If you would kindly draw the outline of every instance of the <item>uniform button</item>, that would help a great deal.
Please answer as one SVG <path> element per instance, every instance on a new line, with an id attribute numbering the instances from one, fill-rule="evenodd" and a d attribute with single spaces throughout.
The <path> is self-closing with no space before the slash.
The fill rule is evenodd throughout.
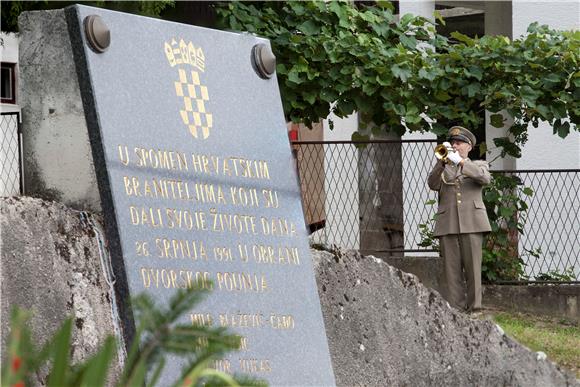
<path id="1" fill-rule="evenodd" d="M 461 195 L 461 193 L 458 192 L 457 195 L 459 198 Z"/>
<path id="2" fill-rule="evenodd" d="M 461 200 L 458 200 L 457 203 L 460 204 L 461 204 Z"/>

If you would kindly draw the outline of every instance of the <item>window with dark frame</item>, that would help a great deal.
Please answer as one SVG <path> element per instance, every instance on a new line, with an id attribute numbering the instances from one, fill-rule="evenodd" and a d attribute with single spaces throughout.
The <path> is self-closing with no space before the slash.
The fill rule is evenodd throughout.
<path id="1" fill-rule="evenodd" d="M 2 62 L 1 65 L 1 103 L 16 104 L 15 93 L 15 64 Z"/>

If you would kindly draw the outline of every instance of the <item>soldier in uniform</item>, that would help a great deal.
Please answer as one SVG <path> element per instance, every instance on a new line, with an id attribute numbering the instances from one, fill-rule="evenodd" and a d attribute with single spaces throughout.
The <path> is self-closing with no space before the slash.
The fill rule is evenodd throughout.
<path id="1" fill-rule="evenodd" d="M 448 140 L 451 145 L 446 158 L 439 160 L 430 173 L 428 179 L 428 184 L 431 189 L 437 191 L 439 199 L 434 236 L 439 237 L 441 252 L 444 262 L 446 298 L 454 307 L 474 311 L 481 308 L 482 297 L 481 274 L 483 233 L 492 231 L 482 197 L 482 188 L 491 182 L 488 162 L 481 160 L 472 161 L 468 157 L 469 151 L 475 146 L 476 138 L 468 129 L 455 125 L 448 131 Z M 464 290 L 464 274 L 467 285 L 467 299 Z"/>

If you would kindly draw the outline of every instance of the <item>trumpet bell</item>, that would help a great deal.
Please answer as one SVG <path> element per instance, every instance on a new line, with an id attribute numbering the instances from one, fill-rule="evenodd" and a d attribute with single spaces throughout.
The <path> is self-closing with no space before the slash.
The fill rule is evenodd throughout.
<path id="1" fill-rule="evenodd" d="M 448 151 L 447 147 L 443 144 L 440 144 L 436 146 L 434 150 L 436 158 L 440 160 L 444 160 L 446 159 L 448 155 Z"/>

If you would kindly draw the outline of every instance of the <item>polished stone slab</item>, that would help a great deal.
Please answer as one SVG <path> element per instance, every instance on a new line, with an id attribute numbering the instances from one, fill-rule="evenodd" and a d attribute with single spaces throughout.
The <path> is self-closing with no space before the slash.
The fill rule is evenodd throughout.
<path id="1" fill-rule="evenodd" d="M 276 76 L 268 79 L 258 75 L 251 61 L 253 47 L 269 41 L 247 34 L 230 33 L 82 6 L 67 9 L 67 16 L 107 229 L 121 301 L 145 291 L 165 303 L 176 289 L 193 286 L 200 280 L 213 289 L 208 299 L 188 316 L 188 321 L 230 328 L 244 337 L 242 349 L 215 365 L 219 370 L 250 373 L 275 385 L 334 385 L 334 379 L 306 233 L 295 166 L 288 141 Z M 98 15 L 110 33 L 110 45 L 101 53 L 89 47 L 83 23 L 89 15 Z M 164 378 L 168 382 L 180 372 L 182 364 L 169 360 Z M 132 325 L 130 309 L 124 306 L 125 327 Z"/>

